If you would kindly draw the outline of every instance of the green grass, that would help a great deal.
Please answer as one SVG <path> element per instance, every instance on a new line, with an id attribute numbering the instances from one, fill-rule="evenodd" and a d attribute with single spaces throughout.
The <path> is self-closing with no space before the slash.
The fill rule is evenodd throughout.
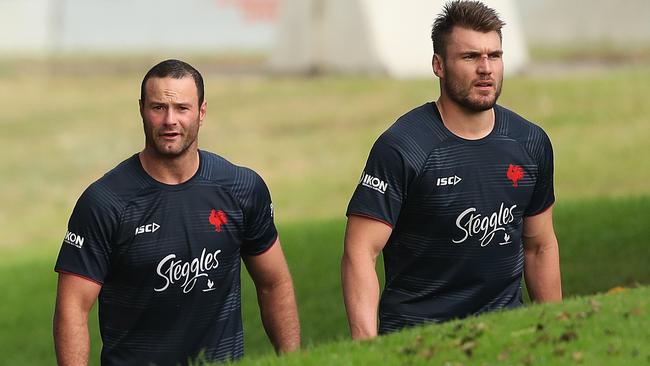
<path id="1" fill-rule="evenodd" d="M 339 277 L 345 209 L 371 146 L 377 135 L 408 109 L 438 97 L 436 81 L 353 77 L 283 78 L 259 76 L 234 77 L 206 72 L 206 76 L 208 115 L 201 133 L 200 145 L 236 163 L 252 167 L 263 175 L 271 190 L 284 247 L 293 273 L 300 307 L 304 344 L 308 347 L 348 338 Z M 137 105 L 141 74 L 133 64 L 118 73 L 69 72 L 74 67 L 16 72 L 22 65 L 1 65 L 0 70 L 0 101 L 2 108 L 0 144 L 3 148 L 0 170 L 0 284 L 3 294 L 0 309 L 0 355 L 6 364 L 53 364 L 51 325 L 56 279 L 52 269 L 74 202 L 87 185 L 143 146 L 143 136 Z M 589 294 L 617 286 L 650 283 L 649 257 L 650 187 L 650 130 L 649 117 L 650 68 L 643 67 L 574 76 L 538 75 L 507 79 L 499 102 L 543 126 L 553 141 L 556 165 L 556 228 L 561 247 L 563 285 L 567 296 Z M 244 275 L 243 307 L 247 355 L 254 356 L 272 352 L 260 324 L 250 280 Z M 97 365 L 99 345 L 96 313 L 90 321 L 94 339 L 92 361 Z M 142 60 L 142 72 L 150 65 Z"/>
<path id="2" fill-rule="evenodd" d="M 624 199 L 603 199 L 558 203 L 555 214 L 557 234 L 560 242 L 563 282 L 566 297 L 606 291 L 614 286 L 629 286 L 637 284 L 650 284 L 650 275 L 648 249 L 650 234 L 650 197 Z M 349 338 L 341 294 L 339 265 L 345 219 L 329 220 L 279 224 L 284 249 L 294 278 L 302 326 L 303 344 L 308 348 L 324 343 Z M 51 322 L 55 297 L 56 275 L 52 270 L 56 253 L 55 247 L 30 255 L 13 255 L 0 262 L 0 286 L 3 290 L 2 311 L 0 322 L 0 353 L 8 364 L 51 364 L 54 358 L 51 334 Z M 254 291 L 248 275 L 243 274 L 243 309 L 246 354 L 250 357 L 273 353 L 260 322 Z M 97 328 L 96 312 L 90 320 L 93 337 L 93 362 L 98 360 L 100 345 Z"/>
<path id="3" fill-rule="evenodd" d="M 650 58 L 650 47 L 646 44 L 605 41 L 595 42 L 591 42 L 571 43 L 563 45 L 534 45 L 530 47 L 529 52 L 531 59 L 537 62 L 593 62 L 610 63 L 614 64 L 619 63 L 647 62 Z"/>
<path id="4" fill-rule="evenodd" d="M 284 357 L 268 356 L 244 359 L 239 365 L 460 365 L 650 365 L 650 334 L 647 330 L 650 325 L 650 287 L 642 287 L 619 294 L 582 298 L 574 298 L 561 304 L 538 305 L 506 312 L 488 314 L 478 317 L 436 325 L 415 328 L 399 333 L 363 342 L 341 342 L 328 344 Z"/>
<path id="5" fill-rule="evenodd" d="M 203 148 L 217 152 L 236 163 L 249 166 L 260 172 L 270 187 L 280 222 L 341 217 L 366 159 L 370 146 L 379 134 L 399 116 L 414 106 L 437 98 L 437 83 L 430 80 L 397 81 L 383 78 L 353 78 L 333 77 L 306 79 L 260 77 L 234 78 L 207 74 L 206 78 L 208 111 L 200 142 Z M 4 147 L 0 170 L 0 199 L 3 204 L 0 213 L 0 247 L 17 246 L 39 241 L 48 246 L 57 246 L 74 202 L 85 187 L 132 153 L 141 149 L 143 142 L 140 118 L 137 109 L 139 75 L 128 74 L 117 76 L 13 75 L 0 78 L 0 99 L 3 105 L 0 144 Z M 554 143 L 556 162 L 556 191 L 560 200 L 650 194 L 650 174 L 649 125 L 650 105 L 645 98 L 650 92 L 650 68 L 641 68 L 567 78 L 531 77 L 506 79 L 500 102 L 543 126 Z M 29 228 L 29 235 L 12 228 Z"/>

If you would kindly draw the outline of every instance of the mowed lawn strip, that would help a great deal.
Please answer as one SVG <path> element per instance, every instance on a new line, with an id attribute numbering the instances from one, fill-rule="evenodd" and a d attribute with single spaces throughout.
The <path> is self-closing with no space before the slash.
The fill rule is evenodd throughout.
<path id="1" fill-rule="evenodd" d="M 437 325 L 418 327 L 370 341 L 358 342 L 342 341 L 321 346 L 283 357 L 272 355 L 245 358 L 239 365 L 470 365 L 642 365 L 650 363 L 650 334 L 647 330 L 650 325 L 650 287 L 640 287 L 619 293 L 569 299 L 562 304 L 536 305 L 505 312 L 499 312 Z"/>

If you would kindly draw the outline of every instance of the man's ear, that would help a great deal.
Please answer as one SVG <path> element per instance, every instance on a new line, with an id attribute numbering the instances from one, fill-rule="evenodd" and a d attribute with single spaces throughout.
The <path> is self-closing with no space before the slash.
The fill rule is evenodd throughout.
<path id="1" fill-rule="evenodd" d="M 199 109 L 199 125 L 202 126 L 203 120 L 204 119 L 207 112 L 207 102 L 208 101 L 204 100 L 201 105 Z"/>
<path id="2" fill-rule="evenodd" d="M 143 109 L 144 107 L 143 100 L 141 99 L 138 100 L 139 106 L 139 110 L 141 117 L 143 114 Z"/>
<path id="3" fill-rule="evenodd" d="M 435 75 L 440 78 L 444 77 L 444 70 L 443 59 L 440 55 L 436 54 L 434 54 L 432 60 L 432 68 Z"/>

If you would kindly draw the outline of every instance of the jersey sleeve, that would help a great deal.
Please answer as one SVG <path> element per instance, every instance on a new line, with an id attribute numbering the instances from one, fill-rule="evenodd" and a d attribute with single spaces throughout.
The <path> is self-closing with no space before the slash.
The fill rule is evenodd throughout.
<path id="1" fill-rule="evenodd" d="M 538 175 L 537 179 L 531 200 L 524 214 L 526 216 L 533 216 L 542 212 L 552 205 L 555 201 L 554 190 L 554 178 L 553 180 L 554 171 L 553 152 L 551 143 L 547 134 L 540 130 L 541 132 L 540 144 L 541 150 L 536 157 L 538 165 Z"/>
<path id="2" fill-rule="evenodd" d="M 101 192 L 91 185 L 82 195 L 77 202 L 69 221 L 67 231 L 63 240 L 55 267 L 55 271 L 77 275 L 93 281 L 102 285 L 110 267 L 111 238 L 118 221 L 117 216 L 114 211 L 109 209 L 102 205 Z"/>
<path id="3" fill-rule="evenodd" d="M 416 175 L 416 171 L 409 163 L 407 158 L 390 135 L 384 134 L 375 143 L 372 148 L 358 184 L 351 198 L 346 214 L 347 216 L 354 215 L 364 216 L 384 222 L 390 226 L 394 227 L 400 214 L 402 206 L 406 200 L 409 185 Z"/>
<path id="4" fill-rule="evenodd" d="M 242 249 L 242 253 L 246 255 L 257 255 L 261 254 L 271 247 L 276 241 L 278 234 L 274 222 L 274 213 L 270 193 L 263 179 L 257 174 L 251 171 L 253 178 L 252 186 L 248 196 L 244 203 L 245 228 Z"/>

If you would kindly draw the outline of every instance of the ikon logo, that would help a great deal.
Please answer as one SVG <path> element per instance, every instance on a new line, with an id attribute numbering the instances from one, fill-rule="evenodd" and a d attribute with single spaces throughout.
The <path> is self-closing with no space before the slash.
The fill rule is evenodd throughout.
<path id="1" fill-rule="evenodd" d="M 389 185 L 384 181 L 378 178 L 364 172 L 360 180 L 360 185 L 376 190 L 384 195 Z"/>
<path id="2" fill-rule="evenodd" d="M 455 175 L 454 176 L 438 178 L 437 181 L 436 185 L 439 186 L 453 185 L 454 186 L 460 182 L 463 179 Z"/>
<path id="3" fill-rule="evenodd" d="M 67 231 L 64 240 L 65 243 L 72 245 L 78 248 L 80 248 L 84 245 L 85 238 L 79 235 L 69 231 Z"/>
<path id="4" fill-rule="evenodd" d="M 144 233 L 152 233 L 156 231 L 160 228 L 160 227 L 161 226 L 154 222 L 154 223 L 143 225 L 135 229 L 135 235 L 136 235 Z"/>

